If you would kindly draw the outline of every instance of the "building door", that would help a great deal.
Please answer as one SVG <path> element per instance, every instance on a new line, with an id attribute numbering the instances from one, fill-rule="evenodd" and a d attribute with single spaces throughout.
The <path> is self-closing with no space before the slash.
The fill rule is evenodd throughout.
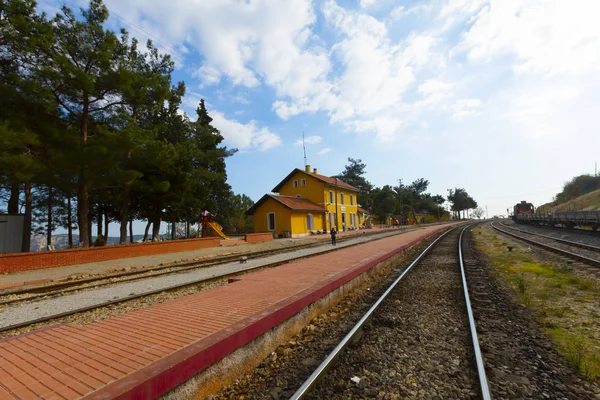
<path id="1" fill-rule="evenodd" d="M 330 212 L 329 215 L 329 229 L 333 228 L 335 226 L 334 215 L 334 214 Z"/>
<path id="2" fill-rule="evenodd" d="M 306 217 L 306 222 L 307 228 L 310 232 L 310 230 L 314 230 L 314 219 L 312 214 L 307 214 Z"/>
<path id="3" fill-rule="evenodd" d="M 341 214 L 342 220 L 342 230 L 345 230 L 346 228 L 346 214 L 348 213 L 343 213 Z"/>
<path id="4" fill-rule="evenodd" d="M 275 231 L 275 213 L 268 213 L 268 230 L 271 231 Z"/>

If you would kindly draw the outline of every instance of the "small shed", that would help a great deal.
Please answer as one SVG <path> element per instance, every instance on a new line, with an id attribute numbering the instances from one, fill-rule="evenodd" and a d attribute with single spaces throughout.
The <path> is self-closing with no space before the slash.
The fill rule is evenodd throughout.
<path id="1" fill-rule="evenodd" d="M 4 254 L 21 252 L 22 246 L 24 224 L 25 218 L 25 214 L 0 214 L 0 254 Z"/>

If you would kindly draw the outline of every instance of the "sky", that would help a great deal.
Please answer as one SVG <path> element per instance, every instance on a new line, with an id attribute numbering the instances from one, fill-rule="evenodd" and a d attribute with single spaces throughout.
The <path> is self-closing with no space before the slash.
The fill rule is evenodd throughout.
<path id="1" fill-rule="evenodd" d="M 380 0 L 170 0 L 104 0 L 112 15 L 106 26 L 115 31 L 123 27 L 142 42 L 151 39 L 162 52 L 171 54 L 177 65 L 172 80 L 186 82 L 187 92 L 180 110 L 193 119 L 198 101 L 203 98 L 228 147 L 239 151 L 227 161 L 228 181 L 235 193 L 243 193 L 256 200 L 269 191 L 294 168 L 303 168 L 302 133 L 306 138 L 307 162 L 321 174 L 332 175 L 342 172 L 349 156 L 367 164 L 366 177 L 374 186 L 395 185 L 400 178 L 405 184 L 422 177 L 430 181 L 429 192 L 446 196 L 449 188 L 463 187 L 492 217 L 524 199 L 539 205 L 550 201 L 573 176 L 594 172 L 594 161 L 600 161 L 598 106 L 600 99 L 600 3 L 596 0 L 460 0 L 404 1 Z M 59 0 L 41 0 L 40 8 L 54 15 Z M 87 5 L 84 1 L 65 1 L 72 9 Z"/>

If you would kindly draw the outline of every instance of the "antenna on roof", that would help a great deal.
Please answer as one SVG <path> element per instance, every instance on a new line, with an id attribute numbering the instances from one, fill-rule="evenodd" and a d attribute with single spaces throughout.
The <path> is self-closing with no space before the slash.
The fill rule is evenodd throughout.
<path id="1" fill-rule="evenodd" d="M 305 145 L 305 141 L 304 130 L 302 133 L 303 137 L 302 140 L 304 155 L 304 164 L 305 166 L 308 165 L 307 162 L 306 150 Z"/>

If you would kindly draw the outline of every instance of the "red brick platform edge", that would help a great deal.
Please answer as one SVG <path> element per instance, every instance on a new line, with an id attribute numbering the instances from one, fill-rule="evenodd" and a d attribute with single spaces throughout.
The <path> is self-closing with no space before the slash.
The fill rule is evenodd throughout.
<path id="1" fill-rule="evenodd" d="M 350 271 L 345 276 L 330 281 L 325 284 L 307 289 L 281 303 L 275 304 L 263 312 L 243 320 L 198 342 L 192 344 L 158 361 L 147 367 L 135 372 L 92 393 L 84 398 L 93 400 L 108 399 L 126 400 L 135 399 L 154 399 L 173 389 L 221 359 L 247 344 L 259 336 L 288 319 L 319 299 L 365 272 L 376 265 L 413 246 L 438 234 L 448 227 L 443 227 L 422 238 L 417 239 L 361 266 Z"/>
<path id="2" fill-rule="evenodd" d="M 0 273 L 7 273 L 41 269 L 111 260 L 116 259 L 186 251 L 219 246 L 220 239 L 215 237 L 188 239 L 184 240 L 141 243 L 74 249 L 8 254 L 0 254 Z"/>

